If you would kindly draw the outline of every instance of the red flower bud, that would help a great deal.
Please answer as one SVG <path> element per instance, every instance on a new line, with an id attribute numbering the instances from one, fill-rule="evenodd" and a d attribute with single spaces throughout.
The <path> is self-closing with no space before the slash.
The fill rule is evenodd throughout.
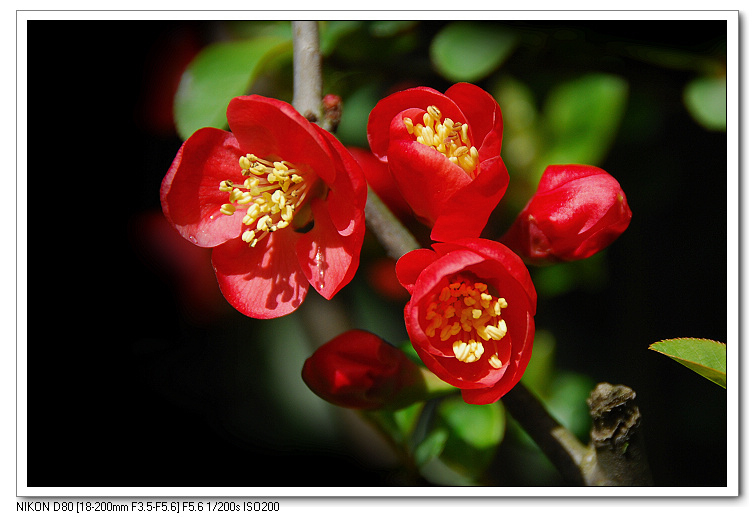
<path id="1" fill-rule="evenodd" d="M 316 395 L 333 404 L 353 409 L 365 409 L 398 408 L 420 399 L 418 395 L 426 391 L 420 368 L 407 358 L 405 354 L 372 333 L 360 330 L 351 330 L 340 335 L 318 348 L 312 356 L 305 361 L 302 372 L 302 378 L 307 385 Z"/>
<path id="2" fill-rule="evenodd" d="M 399 259 L 396 270 L 398 278 L 412 296 L 405 308 L 405 322 L 412 345 L 427 368 L 445 382 L 461 389 L 463 399 L 470 404 L 487 404 L 497 401 L 520 380 L 531 356 L 535 327 L 536 293 L 527 269 L 519 257 L 500 243 L 477 238 L 433 245 L 433 250 L 423 249 L 410 252 Z"/>
<path id="3" fill-rule="evenodd" d="M 600 168 L 582 165 L 552 165 L 547 167 L 541 179 L 536 192 L 507 233 L 501 238 L 501 242 L 516 252 L 529 264 L 536 265 L 577 260 L 587 258 L 611 244 L 628 226 L 632 215 L 624 193 L 616 179 Z"/>

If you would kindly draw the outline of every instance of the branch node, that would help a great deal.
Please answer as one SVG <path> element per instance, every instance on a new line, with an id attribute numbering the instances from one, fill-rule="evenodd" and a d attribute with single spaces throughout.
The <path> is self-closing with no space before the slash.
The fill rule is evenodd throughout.
<path id="1" fill-rule="evenodd" d="M 652 484 L 650 472 L 646 458 L 643 438 L 641 432 L 641 415 L 635 399 L 637 395 L 632 389 L 622 385 L 613 385 L 606 383 L 599 383 L 591 393 L 587 401 L 593 421 L 591 432 L 591 447 L 594 451 L 596 461 L 595 468 L 589 472 L 590 485 L 615 486 L 648 486 Z"/>

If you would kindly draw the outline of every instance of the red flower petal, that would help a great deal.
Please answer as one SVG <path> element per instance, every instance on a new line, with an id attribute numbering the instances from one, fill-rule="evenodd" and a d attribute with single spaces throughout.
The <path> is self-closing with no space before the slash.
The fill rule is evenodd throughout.
<path id="1" fill-rule="evenodd" d="M 500 106 L 490 94 L 477 86 L 467 83 L 457 83 L 450 87 L 445 94 L 455 102 L 465 115 L 473 135 L 472 142 L 477 148 L 482 161 L 494 156 L 500 156 L 502 141 L 503 124 Z"/>
<path id="2" fill-rule="evenodd" d="M 449 117 L 458 122 L 463 123 L 467 121 L 460 109 L 450 98 L 431 88 L 425 87 L 415 87 L 392 94 L 380 100 L 368 117 L 367 134 L 369 144 L 371 149 L 380 160 L 385 161 L 389 143 L 389 134 L 388 129 L 397 113 L 410 108 L 417 108 L 423 110 L 432 105 L 438 107 L 445 117 Z"/>
<path id="3" fill-rule="evenodd" d="M 397 261 L 396 268 L 396 274 L 399 281 L 407 290 L 412 295 L 415 283 L 420 273 L 438 258 L 437 252 L 427 249 L 419 249 L 411 251 L 403 256 Z"/>
<path id="4" fill-rule="evenodd" d="M 390 145 L 387 152 L 389 169 L 404 198 L 418 217 L 431 226 L 440 215 L 443 206 L 448 198 L 473 181 L 462 168 L 452 162 L 444 155 L 432 148 L 417 142 L 407 131 L 403 119 L 408 117 L 415 121 L 421 121 L 423 111 L 416 109 L 402 112 L 395 116 L 390 126 L 391 138 Z"/>
<path id="5" fill-rule="evenodd" d="M 183 236 L 194 244 L 204 247 L 213 247 L 239 235 L 241 231 L 242 212 L 227 217 L 220 213 L 220 206 L 227 201 L 228 195 L 218 189 L 221 181 L 241 176 L 238 161 L 241 154 L 236 140 L 233 134 L 215 128 L 204 128 L 194 133 L 181 147 L 162 183 L 160 192 L 162 208 L 166 217 Z"/>
<path id="6" fill-rule="evenodd" d="M 229 127 L 238 140 L 241 149 L 266 159 L 285 160 L 301 167 L 307 166 L 328 184 L 333 183 L 336 173 L 327 145 L 315 126 L 298 113 L 291 105 L 279 100 L 253 95 L 233 98 L 228 106 L 227 115 Z"/>
<path id="7" fill-rule="evenodd" d="M 250 247 L 240 239 L 233 239 L 213 250 L 212 261 L 221 290 L 226 298 L 237 310 L 250 317 L 266 319 L 282 316 L 293 312 L 304 300 L 309 285 L 296 257 L 296 242 L 299 235 L 292 231 L 277 231 L 270 234 L 255 247 Z"/>
<path id="8" fill-rule="evenodd" d="M 496 156 L 479 164 L 477 179 L 460 188 L 443 203 L 431 232 L 431 239 L 438 241 L 450 241 L 462 238 L 479 236 L 487 223 L 489 214 L 494 210 L 504 195 L 509 183 L 509 175 L 503 161 L 500 156 Z"/>
<path id="9" fill-rule="evenodd" d="M 310 284 L 326 299 L 330 299 L 342 288 L 352 280 L 359 264 L 359 254 L 364 234 L 364 224 L 361 225 L 361 230 L 345 236 L 341 235 L 333 225 L 328 213 L 325 202 L 317 199 L 312 201 L 311 206 L 315 221 L 313 229 L 304 234 L 300 235 L 296 247 L 296 251 L 300 267 Z"/>

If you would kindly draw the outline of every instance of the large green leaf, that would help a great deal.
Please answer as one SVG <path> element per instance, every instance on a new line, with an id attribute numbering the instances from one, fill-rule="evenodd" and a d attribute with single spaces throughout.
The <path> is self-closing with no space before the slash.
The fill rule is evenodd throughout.
<path id="1" fill-rule="evenodd" d="M 543 120 L 546 133 L 544 137 L 547 147 L 533 173 L 541 174 L 547 165 L 572 163 L 597 164 L 603 159 L 613 141 L 625 111 L 628 94 L 628 85 L 622 78 L 605 74 L 590 74 L 558 86 L 549 93 L 543 109 Z"/>
<path id="2" fill-rule="evenodd" d="M 684 90 L 684 101 L 688 110 L 697 122 L 704 127 L 711 130 L 720 131 L 726 131 L 726 77 L 700 77 L 688 83 Z"/>
<path id="3" fill-rule="evenodd" d="M 267 60 L 291 49 L 291 39 L 282 36 L 270 35 L 246 40 L 215 43 L 203 49 L 192 62 L 182 76 L 174 103 L 175 122 L 179 135 L 185 139 L 198 129 L 205 127 L 226 128 L 226 108 L 231 98 L 245 94 L 249 86 L 263 69 Z"/>
<path id="4" fill-rule="evenodd" d="M 503 439 L 505 427 L 505 413 L 502 404 L 473 405 L 465 403 L 459 396 L 445 399 L 438 405 L 433 432 L 439 432 L 439 436 L 445 437 L 444 446 L 439 454 L 439 459 L 449 467 L 472 479 L 477 479 L 485 470 L 492 460 L 499 445 Z"/>
<path id="5" fill-rule="evenodd" d="M 483 78 L 495 70 L 511 55 L 517 44 L 517 38 L 514 32 L 498 24 L 462 21 L 449 24 L 436 34 L 430 46 L 430 55 L 432 62 L 440 74 L 451 81 L 476 81 Z"/>
<path id="6" fill-rule="evenodd" d="M 696 338 L 677 338 L 660 341 L 652 344 L 649 348 L 673 359 L 726 389 L 726 344 L 711 340 Z"/>

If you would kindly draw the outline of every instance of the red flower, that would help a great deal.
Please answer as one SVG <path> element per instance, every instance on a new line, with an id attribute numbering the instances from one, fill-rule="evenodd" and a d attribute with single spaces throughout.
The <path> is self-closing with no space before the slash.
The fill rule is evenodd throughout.
<path id="1" fill-rule="evenodd" d="M 199 129 L 183 144 L 162 183 L 161 200 L 164 214 L 181 235 L 196 245 L 213 248 L 212 261 L 221 290 L 228 301 L 243 314 L 258 318 L 272 318 L 290 313 L 302 303 L 310 284 L 325 298 L 330 299 L 354 277 L 365 231 L 363 211 L 366 199 L 366 185 L 360 168 L 348 152 L 332 135 L 306 120 L 286 102 L 252 95 L 233 99 L 228 106 L 227 115 L 231 133 L 213 128 Z"/>
<path id="2" fill-rule="evenodd" d="M 536 265 L 584 259 L 607 247 L 628 227 L 632 214 L 628 206 L 625 195 L 618 182 L 610 175 L 600 168 L 582 165 L 553 165 L 546 168 L 535 194 L 500 241 L 515 251 L 528 263 Z"/>
<path id="3" fill-rule="evenodd" d="M 461 389 L 464 400 L 469 403 L 484 404 L 495 402 L 510 390 L 521 378 L 531 356 L 534 333 L 534 316 L 536 308 L 536 293 L 528 272 L 521 259 L 502 244 L 482 239 L 466 239 L 448 243 L 435 243 L 432 248 L 412 251 L 399 259 L 396 270 L 399 280 L 412 295 L 405 309 L 406 327 L 413 346 L 426 366 L 442 380 Z"/>
<path id="4" fill-rule="evenodd" d="M 369 116 L 367 130 L 371 149 L 376 156 L 387 163 L 401 193 L 418 217 L 433 229 L 431 237 L 438 242 L 479 235 L 485 225 L 490 214 L 504 195 L 509 179 L 508 172 L 500 156 L 503 126 L 500 107 L 491 95 L 478 87 L 467 83 L 456 83 L 443 94 L 431 88 L 419 87 L 395 93 L 379 101 Z"/>
<path id="5" fill-rule="evenodd" d="M 419 399 L 418 395 L 424 392 L 423 377 L 418 366 L 413 363 L 400 351 L 373 334 L 362 330 L 352 330 L 342 334 L 318 348 L 312 356 L 305 361 L 302 372 L 302 379 L 313 392 L 330 403 L 353 409 L 378 409 L 388 407 L 397 408 Z"/>

